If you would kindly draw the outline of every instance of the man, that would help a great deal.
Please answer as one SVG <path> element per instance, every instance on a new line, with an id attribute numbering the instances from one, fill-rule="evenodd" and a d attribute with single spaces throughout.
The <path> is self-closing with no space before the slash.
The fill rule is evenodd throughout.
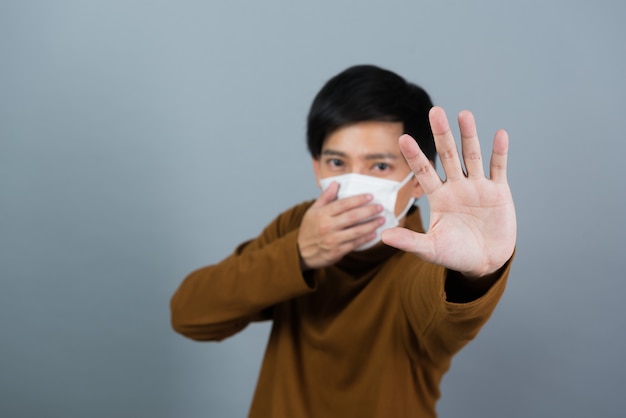
<path id="1" fill-rule="evenodd" d="M 454 354 L 475 336 L 492 313 L 504 289 L 516 239 L 515 210 L 506 178 L 508 139 L 505 131 L 496 132 L 490 166 L 490 178 L 485 177 L 473 115 L 465 110 L 458 115 L 462 144 L 463 168 L 445 114 L 431 103 L 426 91 L 391 72 L 374 66 L 355 66 L 330 79 L 316 97 L 309 112 L 307 137 L 315 175 L 323 190 L 317 200 L 300 204 L 279 215 L 258 237 L 239 246 L 233 254 L 217 264 L 194 271 L 185 279 L 171 301 L 172 325 L 179 332 L 196 340 L 221 340 L 245 328 L 252 321 L 273 319 L 273 325 L 249 417 L 435 417 L 440 382 Z M 430 202 L 430 228 L 424 233 L 418 208 L 412 203 L 425 194 Z M 435 145 L 447 178 L 443 182 L 434 169 Z"/>

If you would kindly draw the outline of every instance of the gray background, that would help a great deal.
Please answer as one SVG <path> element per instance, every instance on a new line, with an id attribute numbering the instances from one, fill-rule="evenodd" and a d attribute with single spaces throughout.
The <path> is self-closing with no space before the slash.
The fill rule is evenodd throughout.
<path id="1" fill-rule="evenodd" d="M 626 333 L 623 324 L 624 274 L 620 264 L 625 245 L 623 160 L 626 149 L 623 131 L 626 106 L 626 5 L 621 1 L 334 1 L 299 2 L 295 1 L 12 1 L 0 1 L 0 417 L 242 417 L 247 413 L 269 327 L 257 324 L 223 343 L 196 343 L 176 335 L 169 327 L 169 298 L 188 271 L 221 260 L 238 243 L 254 235 L 281 210 L 318 194 L 304 143 L 305 116 L 312 97 L 328 78 L 351 64 L 372 63 L 387 67 L 424 86 L 452 118 L 463 108 L 474 110 L 486 153 L 496 128 L 506 128 L 511 135 L 510 176 L 519 218 L 518 252 L 505 297 L 480 336 L 455 358 L 444 384 L 439 410 L 443 417 L 619 417 L 624 411 Z"/>

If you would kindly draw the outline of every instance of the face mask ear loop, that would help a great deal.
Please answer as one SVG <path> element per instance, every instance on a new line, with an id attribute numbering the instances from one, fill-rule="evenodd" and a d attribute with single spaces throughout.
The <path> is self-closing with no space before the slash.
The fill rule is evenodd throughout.
<path id="1" fill-rule="evenodd" d="M 407 175 L 407 177 L 401 181 L 399 185 L 398 190 L 404 186 L 413 178 L 414 174 L 412 171 Z"/>
<path id="2" fill-rule="evenodd" d="M 399 224 L 400 219 L 406 215 L 410 209 L 414 204 L 416 200 L 416 198 L 415 197 L 411 197 L 408 202 L 406 207 L 404 209 L 396 218 L 396 222 L 398 222 Z M 407 176 L 399 185 L 398 190 L 403 187 L 413 178 L 414 174 L 412 170 Z"/>
<path id="3" fill-rule="evenodd" d="M 414 197 L 411 197 L 408 202 L 407 205 L 403 211 L 396 217 L 396 221 L 399 222 L 401 218 L 405 216 L 414 204 L 416 200 Z"/>

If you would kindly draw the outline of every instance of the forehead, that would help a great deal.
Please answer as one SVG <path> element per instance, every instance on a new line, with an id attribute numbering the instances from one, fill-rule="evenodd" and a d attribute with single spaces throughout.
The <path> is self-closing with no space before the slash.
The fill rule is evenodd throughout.
<path id="1" fill-rule="evenodd" d="M 339 153 L 351 158 L 361 158 L 369 155 L 378 154 L 382 155 L 386 154 L 390 157 L 400 157 L 401 153 L 399 148 L 398 141 L 399 137 L 403 134 L 403 124 L 398 122 L 366 121 L 353 124 L 342 127 L 331 134 L 324 142 L 322 149 L 322 155 L 334 154 Z"/>

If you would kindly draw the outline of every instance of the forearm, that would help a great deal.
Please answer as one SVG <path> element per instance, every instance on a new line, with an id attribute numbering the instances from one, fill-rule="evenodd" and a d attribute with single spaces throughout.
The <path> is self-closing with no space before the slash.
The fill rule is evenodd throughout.
<path id="1" fill-rule="evenodd" d="M 473 277 L 448 269 L 445 282 L 446 301 L 453 303 L 468 303 L 481 297 L 487 293 L 491 288 L 504 274 L 507 270 L 513 258 L 513 254 L 510 259 L 505 264 L 495 271 L 489 274 L 479 277 Z"/>
<path id="2" fill-rule="evenodd" d="M 278 303 L 311 291 L 301 273 L 294 231 L 275 241 L 260 248 L 255 248 L 254 242 L 217 264 L 199 269 L 187 276 L 171 299 L 171 315 L 172 325 L 177 332 L 196 340 L 221 340 L 241 330 L 251 321 L 260 318 L 263 311 Z"/>
<path id="3" fill-rule="evenodd" d="M 449 280 L 455 273 L 430 263 L 421 263 L 425 266 L 417 271 L 411 271 L 404 281 L 401 296 L 411 331 L 418 337 L 413 340 L 421 342 L 415 349 L 420 350 L 432 357 L 434 361 L 439 361 L 454 354 L 475 337 L 493 312 L 505 289 L 511 265 L 511 260 L 498 272 L 498 276 L 485 283 L 493 282 L 485 288 L 475 289 L 476 293 L 471 294 L 461 293 L 464 287 L 455 288 L 462 296 L 450 294 L 453 283 Z M 413 337 L 407 337 L 410 344 Z"/>

